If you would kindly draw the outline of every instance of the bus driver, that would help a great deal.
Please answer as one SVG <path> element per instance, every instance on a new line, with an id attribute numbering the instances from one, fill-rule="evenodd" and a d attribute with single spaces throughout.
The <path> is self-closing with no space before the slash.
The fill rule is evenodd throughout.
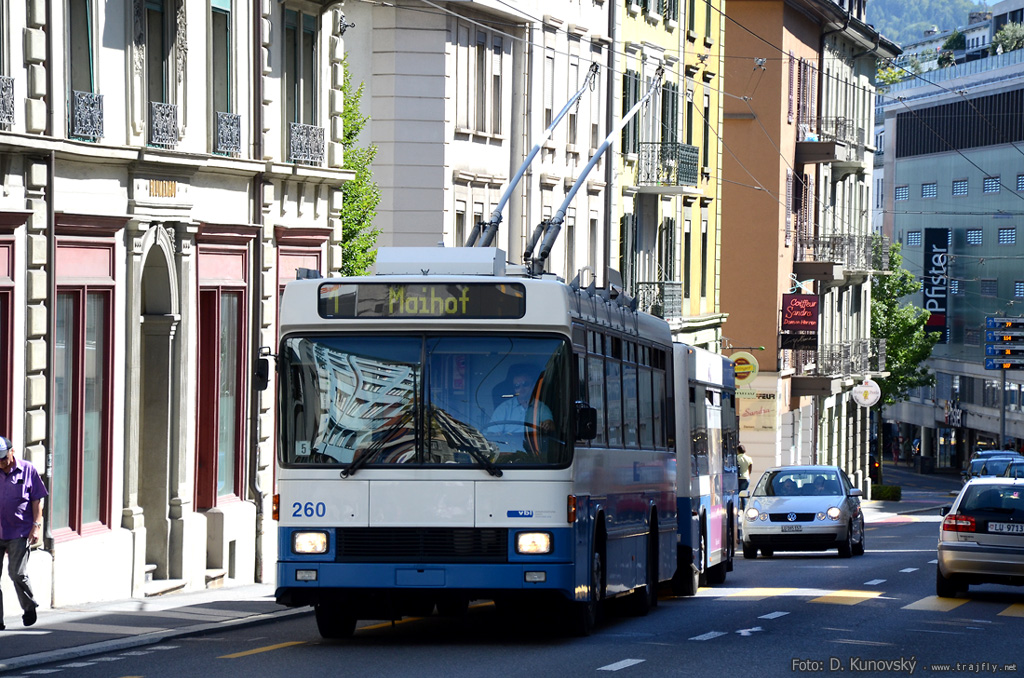
<path id="1" fill-rule="evenodd" d="M 513 395 L 503 400 L 494 410 L 488 430 L 502 434 L 540 432 L 549 433 L 554 430 L 553 416 L 550 409 L 542 401 L 530 401 L 536 382 L 528 365 L 519 363 L 510 369 L 509 375 L 514 391 Z"/>

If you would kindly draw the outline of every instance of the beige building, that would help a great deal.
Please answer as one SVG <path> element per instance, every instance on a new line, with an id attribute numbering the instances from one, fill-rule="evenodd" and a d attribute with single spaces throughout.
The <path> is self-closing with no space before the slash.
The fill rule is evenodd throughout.
<path id="1" fill-rule="evenodd" d="M 884 344 L 871 336 L 871 272 L 885 267 L 871 232 L 870 218 L 873 157 L 872 132 L 875 59 L 896 57 L 900 49 L 865 23 L 862 0 L 729 0 L 725 43 L 731 96 L 725 100 L 725 140 L 723 200 L 722 306 L 730 314 L 724 330 L 733 348 L 748 353 L 758 365 L 757 375 L 744 380 L 740 389 L 741 438 L 759 471 L 776 464 L 823 463 L 842 465 L 857 485 L 867 488 L 867 459 L 871 434 L 869 410 L 853 402 L 853 387 L 884 370 Z"/>

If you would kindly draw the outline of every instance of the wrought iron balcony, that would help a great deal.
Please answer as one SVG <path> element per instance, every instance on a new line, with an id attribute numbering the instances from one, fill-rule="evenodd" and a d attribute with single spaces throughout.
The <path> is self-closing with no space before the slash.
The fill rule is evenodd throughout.
<path id="1" fill-rule="evenodd" d="M 289 162 L 316 165 L 322 165 L 324 157 L 324 129 L 321 127 L 291 122 L 289 126 Z"/>
<path id="2" fill-rule="evenodd" d="M 865 162 L 866 129 L 856 126 L 855 120 L 845 117 L 815 117 L 813 129 L 810 123 L 801 123 L 799 130 L 797 149 L 797 161 L 801 163 L 837 163 L 841 165 L 850 165 L 849 171 L 859 170 L 861 164 Z"/>
<path id="3" fill-rule="evenodd" d="M 0 126 L 9 129 L 14 122 L 14 79 L 6 76 L 0 76 Z"/>
<path id="4" fill-rule="evenodd" d="M 860 271 L 883 270 L 888 269 L 889 247 L 888 237 L 875 236 L 841 235 L 816 237 L 800 235 L 797 240 L 796 263 L 817 262 L 840 263 L 846 271 Z"/>
<path id="5" fill-rule="evenodd" d="M 216 112 L 216 140 L 214 153 L 237 157 L 241 150 L 240 127 L 241 116 L 237 114 Z"/>
<path id="6" fill-rule="evenodd" d="M 103 95 L 87 92 L 73 91 L 71 126 L 70 134 L 72 138 L 96 141 L 103 137 Z"/>
<path id="7" fill-rule="evenodd" d="M 178 126 L 177 105 L 155 102 L 150 102 L 149 145 L 169 149 L 175 148 L 178 142 Z"/>
<path id="8" fill-rule="evenodd" d="M 642 282 L 636 283 L 636 287 L 639 310 L 663 318 L 675 318 L 682 317 L 682 283 L 678 281 L 667 281 L 663 282 Z"/>
<path id="9" fill-rule="evenodd" d="M 642 142 L 639 145 L 639 155 L 637 167 L 636 186 L 641 187 L 675 187 L 699 185 L 699 150 L 696 146 L 680 143 L 664 143 Z"/>
<path id="10" fill-rule="evenodd" d="M 856 376 L 885 371 L 886 355 L 886 340 L 877 338 L 866 338 L 857 340 L 832 344 L 823 344 L 815 351 L 794 351 L 793 366 L 798 377 L 850 378 Z"/>

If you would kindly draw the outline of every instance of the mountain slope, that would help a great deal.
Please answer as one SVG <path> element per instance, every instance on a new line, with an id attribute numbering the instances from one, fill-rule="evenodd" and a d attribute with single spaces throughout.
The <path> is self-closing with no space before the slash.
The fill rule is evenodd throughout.
<path id="1" fill-rule="evenodd" d="M 867 4 L 867 22 L 871 24 L 886 37 L 901 45 L 918 41 L 924 37 L 924 31 L 935 25 L 940 31 L 967 26 L 970 11 L 985 10 L 985 5 L 966 0 L 869 0 Z"/>

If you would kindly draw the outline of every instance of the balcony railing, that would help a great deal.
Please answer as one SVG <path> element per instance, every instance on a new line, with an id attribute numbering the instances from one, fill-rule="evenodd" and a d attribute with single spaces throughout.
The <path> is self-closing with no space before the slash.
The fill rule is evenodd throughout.
<path id="1" fill-rule="evenodd" d="M 643 142 L 639 143 L 639 155 L 637 169 L 637 186 L 699 186 L 699 149 L 695 146 L 679 143 L 664 143 Z"/>
<path id="2" fill-rule="evenodd" d="M 682 283 L 677 281 L 668 281 L 664 282 L 644 282 L 636 283 L 638 306 L 640 310 L 662 318 L 677 318 L 682 316 Z"/>
<path id="3" fill-rule="evenodd" d="M 155 102 L 150 102 L 150 124 L 149 145 L 169 149 L 175 148 L 178 142 L 178 136 L 177 132 L 178 126 L 177 105 Z"/>
<path id="4" fill-rule="evenodd" d="M 71 129 L 69 134 L 72 138 L 96 141 L 103 137 L 103 95 L 87 92 L 73 91 Z"/>
<path id="5" fill-rule="evenodd" d="M 324 156 L 324 129 L 321 127 L 291 122 L 289 126 L 289 162 L 315 165 L 322 165 Z"/>
<path id="6" fill-rule="evenodd" d="M 889 246 L 888 238 L 877 236 L 840 235 L 817 237 L 802 235 L 797 238 L 796 262 L 831 262 L 842 263 L 845 269 L 858 271 L 873 270 L 888 270 Z"/>
<path id="7" fill-rule="evenodd" d="M 845 378 L 870 373 L 884 372 L 886 360 L 886 340 L 877 338 L 866 338 L 858 340 L 831 344 L 823 344 L 815 351 L 794 351 L 793 363 L 797 376 L 826 377 L 841 377 Z"/>
<path id="8" fill-rule="evenodd" d="M 239 155 L 241 150 L 240 127 L 241 116 L 236 114 L 217 112 L 216 117 L 216 136 L 215 153 L 235 157 Z"/>
<path id="9" fill-rule="evenodd" d="M 14 123 L 14 79 L 6 76 L 0 76 L 0 127 L 7 129 Z"/>

